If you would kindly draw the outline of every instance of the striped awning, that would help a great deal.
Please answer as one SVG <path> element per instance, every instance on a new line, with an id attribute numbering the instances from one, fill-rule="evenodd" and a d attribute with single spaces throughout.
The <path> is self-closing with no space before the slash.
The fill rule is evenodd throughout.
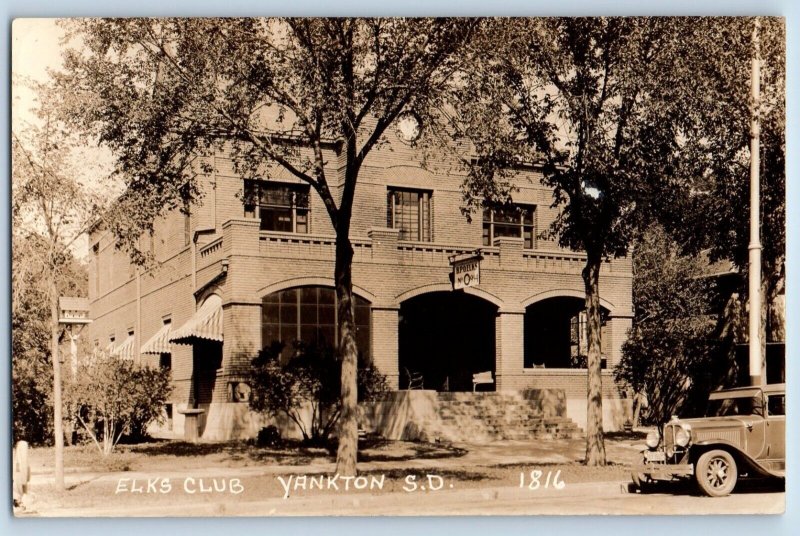
<path id="1" fill-rule="evenodd" d="M 163 325 L 161 329 L 144 344 L 140 347 L 140 353 L 145 354 L 154 354 L 171 353 L 171 347 L 169 339 L 171 332 L 171 324 L 169 323 Z"/>
<path id="2" fill-rule="evenodd" d="M 121 343 L 115 347 L 109 352 L 111 356 L 119 357 L 123 359 L 133 359 L 134 355 L 134 349 L 135 339 L 134 335 L 128 335 L 128 337 Z"/>
<path id="3" fill-rule="evenodd" d="M 178 329 L 173 331 L 169 337 L 169 341 L 178 344 L 193 344 L 194 339 L 204 339 L 223 342 L 223 320 L 222 299 L 217 295 L 213 294 L 207 298 L 199 310 L 195 313 L 191 319 Z"/>

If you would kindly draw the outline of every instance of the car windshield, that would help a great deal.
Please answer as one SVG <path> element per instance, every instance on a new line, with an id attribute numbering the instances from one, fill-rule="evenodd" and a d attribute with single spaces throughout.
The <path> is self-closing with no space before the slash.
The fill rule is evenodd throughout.
<path id="1" fill-rule="evenodd" d="M 728 416 L 763 415 L 763 408 L 762 401 L 760 396 L 743 396 L 741 397 L 734 397 L 713 399 L 709 400 L 706 416 L 711 417 Z"/>

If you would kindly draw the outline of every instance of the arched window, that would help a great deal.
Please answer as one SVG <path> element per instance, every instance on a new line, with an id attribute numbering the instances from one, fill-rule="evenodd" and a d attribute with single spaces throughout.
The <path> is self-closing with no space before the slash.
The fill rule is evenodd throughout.
<path id="1" fill-rule="evenodd" d="M 337 302 L 334 289 L 329 287 L 306 286 L 287 289 L 267 295 L 263 298 L 262 311 L 262 346 L 266 347 L 275 341 L 283 342 L 289 350 L 293 342 L 298 340 L 308 344 L 335 348 L 338 344 L 338 325 Z M 354 295 L 355 307 L 356 340 L 360 356 L 368 359 L 371 354 L 370 342 L 371 320 L 370 302 Z"/>

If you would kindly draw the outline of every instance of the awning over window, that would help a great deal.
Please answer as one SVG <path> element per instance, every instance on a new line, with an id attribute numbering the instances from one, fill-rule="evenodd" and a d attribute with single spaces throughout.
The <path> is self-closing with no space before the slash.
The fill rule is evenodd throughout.
<path id="1" fill-rule="evenodd" d="M 129 335 L 124 341 L 110 351 L 111 356 L 119 357 L 123 359 L 133 359 L 134 355 L 134 347 L 135 339 L 134 335 Z"/>
<path id="2" fill-rule="evenodd" d="M 154 354 L 171 353 L 171 347 L 169 339 L 171 335 L 171 324 L 167 323 L 152 337 L 144 344 L 140 347 L 140 353 L 145 354 Z"/>
<path id="3" fill-rule="evenodd" d="M 177 330 L 174 330 L 169 338 L 169 341 L 178 344 L 193 344 L 194 339 L 204 339 L 223 342 L 223 320 L 222 299 L 217 295 L 211 295 L 205 301 L 198 311 L 193 316 L 193 317 Z"/>

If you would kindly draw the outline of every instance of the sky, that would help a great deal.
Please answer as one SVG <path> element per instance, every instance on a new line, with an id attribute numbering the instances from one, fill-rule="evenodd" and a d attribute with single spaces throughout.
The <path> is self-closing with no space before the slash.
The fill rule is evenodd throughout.
<path id="1" fill-rule="evenodd" d="M 30 78 L 39 82 L 45 82 L 48 78 L 48 69 L 59 69 L 62 65 L 60 42 L 64 35 L 63 29 L 57 26 L 56 19 L 16 19 L 12 26 L 12 80 L 21 77 Z M 31 121 L 33 118 L 29 111 L 35 104 L 35 97 L 34 93 L 20 84 L 15 83 L 12 88 L 12 123 L 15 129 L 20 125 L 19 120 Z"/>

